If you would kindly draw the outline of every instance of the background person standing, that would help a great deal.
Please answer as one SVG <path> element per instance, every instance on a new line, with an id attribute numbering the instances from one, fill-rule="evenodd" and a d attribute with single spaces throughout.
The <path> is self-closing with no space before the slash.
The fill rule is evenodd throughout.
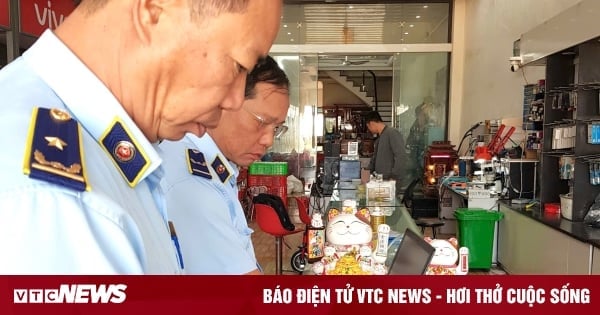
<path id="1" fill-rule="evenodd" d="M 376 111 L 371 111 L 365 115 L 365 122 L 370 133 L 378 135 L 374 143 L 374 153 L 369 165 L 370 171 L 382 175 L 384 180 L 392 179 L 396 181 L 396 195 L 400 194 L 410 179 L 408 177 L 406 173 L 406 167 L 409 161 L 405 149 L 405 143 L 402 134 L 397 130 L 386 125 L 381 118 L 380 114 Z"/>

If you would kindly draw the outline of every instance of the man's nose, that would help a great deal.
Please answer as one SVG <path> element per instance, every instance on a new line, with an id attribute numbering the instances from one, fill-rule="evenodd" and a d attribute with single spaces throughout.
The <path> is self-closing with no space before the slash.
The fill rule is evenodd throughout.
<path id="1" fill-rule="evenodd" d="M 246 73 L 241 73 L 243 74 L 239 74 L 232 84 L 229 91 L 224 99 L 221 104 L 221 108 L 225 110 L 229 110 L 236 111 L 240 109 L 244 101 L 244 95 L 246 80 Z"/>
<path id="2" fill-rule="evenodd" d="M 269 148 L 273 145 L 274 141 L 274 129 L 269 126 L 264 126 L 268 128 L 264 130 L 259 131 L 262 133 L 260 139 L 259 138 L 259 143 L 265 147 L 265 150 Z"/>

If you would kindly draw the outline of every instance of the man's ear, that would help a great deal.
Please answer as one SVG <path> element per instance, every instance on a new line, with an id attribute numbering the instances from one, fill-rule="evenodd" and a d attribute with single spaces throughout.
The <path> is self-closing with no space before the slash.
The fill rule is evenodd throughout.
<path id="1" fill-rule="evenodd" d="M 158 0 L 136 0 L 132 10 L 132 18 L 134 27 L 141 41 L 146 44 L 150 43 L 151 39 L 151 30 L 160 20 L 161 15 L 164 11 L 165 3 L 170 1 Z"/>

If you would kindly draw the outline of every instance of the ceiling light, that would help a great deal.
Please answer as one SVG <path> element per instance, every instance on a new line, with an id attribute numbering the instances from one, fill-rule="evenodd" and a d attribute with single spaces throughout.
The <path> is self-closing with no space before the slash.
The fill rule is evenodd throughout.
<path id="1" fill-rule="evenodd" d="M 290 35 L 293 33 L 289 32 L 286 34 Z"/>
<path id="2" fill-rule="evenodd" d="M 286 24 L 284 24 L 283 27 L 286 28 L 289 26 Z"/>
<path id="3" fill-rule="evenodd" d="M 414 26 L 414 24 L 410 24 L 409 27 L 413 28 Z"/>
<path id="4" fill-rule="evenodd" d="M 428 5 L 424 5 L 423 8 L 426 8 L 424 9 L 428 8 Z"/>
<path id="5" fill-rule="evenodd" d="M 410 33 L 406 32 L 403 34 L 407 35 Z"/>
<path id="6" fill-rule="evenodd" d="M 291 42 L 295 42 L 294 41 L 293 37 L 292 39 L 290 39 Z"/>
<path id="7" fill-rule="evenodd" d="M 422 17 L 419 15 L 417 15 L 416 18 L 419 19 Z"/>
<path id="8" fill-rule="evenodd" d="M 351 5 L 348 6 L 349 9 L 353 9 L 353 6 Z"/>

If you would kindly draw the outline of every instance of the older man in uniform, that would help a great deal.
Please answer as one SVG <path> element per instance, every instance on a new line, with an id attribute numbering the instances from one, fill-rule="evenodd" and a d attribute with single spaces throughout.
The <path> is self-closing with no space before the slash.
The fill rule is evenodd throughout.
<path id="1" fill-rule="evenodd" d="M 142 0 L 84 0 L 54 32 L 47 30 L 23 56 L 0 71 L 0 123 L 2 127 L 0 160 L 3 170 L 0 180 L 0 266 L 2 273 L 33 274 L 169 274 L 182 272 L 182 257 L 178 252 L 160 184 L 163 174 L 157 143 L 162 139 L 180 139 L 187 132 L 200 136 L 218 123 L 222 109 L 238 110 L 243 102 L 243 90 L 247 73 L 269 50 L 278 30 L 282 1 L 264 0 L 189 0 L 166 1 Z"/>
<path id="2" fill-rule="evenodd" d="M 186 272 L 197 274 L 260 274 L 260 268 L 257 263 L 251 238 L 252 230 L 248 228 L 245 216 L 239 201 L 237 186 L 238 166 L 246 167 L 260 158 L 273 143 L 273 139 L 284 133 L 288 129 L 283 124 L 286 118 L 289 105 L 289 82 L 285 74 L 273 59 L 268 57 L 265 63 L 257 66 L 247 77 L 245 100 L 241 110 L 236 112 L 229 111 L 223 112 L 223 120 L 228 122 L 209 130 L 202 138 L 189 134 L 183 140 L 176 142 L 165 141 L 160 145 L 165 154 L 165 169 L 167 173 L 165 184 L 165 191 L 172 220 L 176 223 L 183 254 L 186 258 Z"/>

